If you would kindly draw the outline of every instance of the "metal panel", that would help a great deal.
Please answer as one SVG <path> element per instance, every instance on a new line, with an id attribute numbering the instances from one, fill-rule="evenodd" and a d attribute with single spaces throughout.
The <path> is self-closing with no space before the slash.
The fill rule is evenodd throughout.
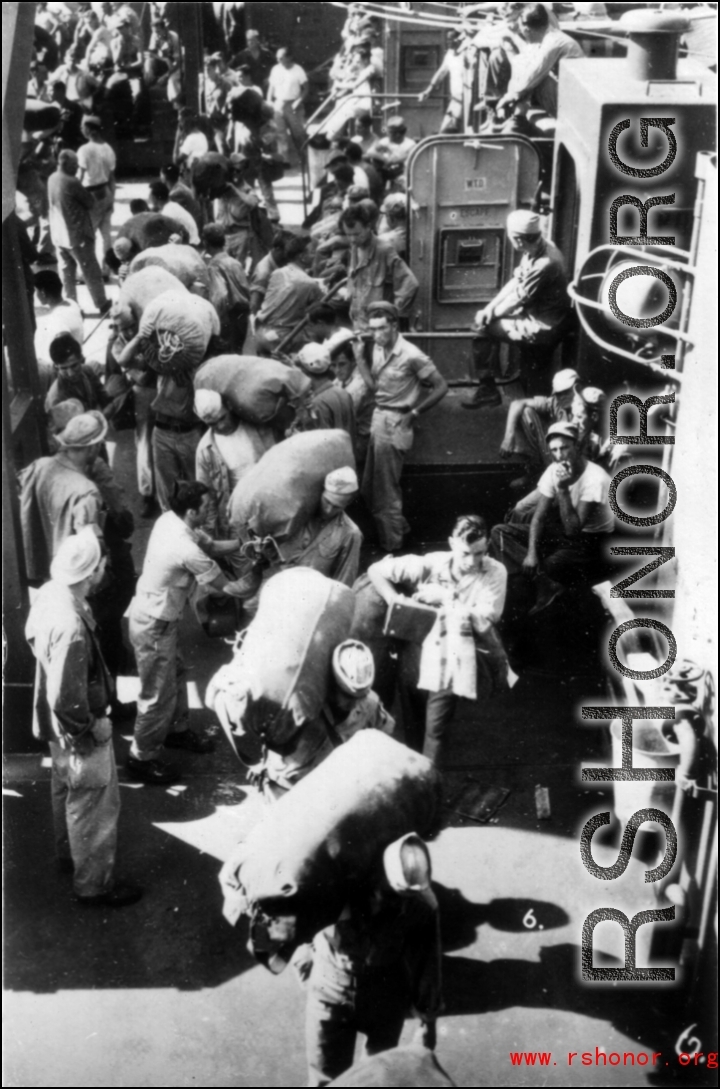
<path id="1" fill-rule="evenodd" d="M 446 96 L 435 94 L 421 104 L 416 97 L 425 89 L 442 61 L 446 49 L 444 32 L 387 21 L 385 33 L 385 63 L 384 90 L 386 94 L 404 96 L 398 99 L 397 112 L 401 112 L 408 126 L 408 135 L 417 141 L 438 132 L 447 106 Z"/>
<path id="2" fill-rule="evenodd" d="M 408 165 L 408 186 L 410 202 L 409 263 L 420 282 L 416 331 L 446 335 L 433 338 L 433 358 L 448 379 L 467 379 L 464 360 L 468 344 L 458 354 L 455 333 L 466 342 L 476 310 L 492 298 L 511 275 L 514 257 L 504 230 L 508 213 L 519 206 L 530 206 L 535 196 L 539 174 L 539 157 L 532 143 L 521 137 L 468 138 L 467 134 L 429 137 L 414 150 Z"/>

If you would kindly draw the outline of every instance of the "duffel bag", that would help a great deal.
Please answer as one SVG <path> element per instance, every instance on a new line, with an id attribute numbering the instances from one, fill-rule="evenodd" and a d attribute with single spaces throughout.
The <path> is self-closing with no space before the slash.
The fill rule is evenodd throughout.
<path id="1" fill-rule="evenodd" d="M 323 429 L 296 434 L 273 447 L 238 483 L 231 496 L 228 509 L 229 520 L 239 536 L 246 537 L 251 533 L 283 539 L 298 531 L 319 508 L 325 477 L 333 470 L 347 466 L 356 468 L 350 435 L 341 429 Z"/>
<path id="2" fill-rule="evenodd" d="M 451 1087 L 457 1085 L 440 1065 L 434 1052 L 423 1046 L 411 1044 L 407 1046 L 395 1048 L 361 1060 L 349 1070 L 328 1084 L 332 1086 L 345 1087 L 364 1087 L 368 1089 L 372 1087 Z"/>
<path id="3" fill-rule="evenodd" d="M 130 269 L 131 274 L 151 266 L 158 266 L 172 274 L 188 289 L 194 289 L 196 294 L 203 294 L 206 298 L 209 293 L 210 281 L 207 267 L 201 256 L 191 246 L 169 242 L 160 246 L 147 248 L 133 260 Z"/>
<path id="4" fill-rule="evenodd" d="M 222 355 L 206 361 L 197 372 L 194 379 L 195 389 L 212 389 L 224 398 L 239 418 L 255 426 L 266 426 L 272 423 L 281 407 L 287 404 L 296 407 L 310 389 L 310 379 L 300 371 L 275 360 L 250 356 Z"/>
<path id="5" fill-rule="evenodd" d="M 295 946 L 310 939 L 320 930 L 336 921 L 353 890 L 376 877 L 384 849 L 403 835 L 414 832 L 427 839 L 438 830 L 440 807 L 440 776 L 429 760 L 379 731 L 363 730 L 339 747 L 271 807 L 223 867 L 220 880 L 226 895 L 226 918 L 237 917 L 237 906 L 251 917 L 251 941 L 256 957 L 276 970 L 283 967 Z"/>
<path id="6" fill-rule="evenodd" d="M 28 98 L 26 101 L 23 122 L 23 128 L 27 133 L 37 134 L 43 132 L 50 132 L 60 125 L 62 117 L 61 111 L 58 105 L 42 101 L 38 99 Z"/>
<path id="7" fill-rule="evenodd" d="M 159 265 L 152 265 L 130 273 L 120 288 L 116 305 L 119 311 L 130 311 L 135 322 L 139 323 L 146 306 L 164 292 L 171 290 L 182 293 L 187 290 L 176 276 Z"/>
<path id="8" fill-rule="evenodd" d="M 199 365 L 206 354 L 211 337 L 220 333 L 220 325 L 218 315 L 209 301 L 188 292 L 168 291 L 152 300 L 143 312 L 138 333 L 144 341 L 144 355 L 148 364 L 159 373 L 170 375 L 187 373 Z"/>
<path id="9" fill-rule="evenodd" d="M 243 641 L 232 662 L 223 668 L 208 689 L 208 703 L 211 707 L 217 690 L 225 692 L 225 704 L 238 736 L 250 732 L 273 748 L 285 744 L 304 723 L 318 715 L 326 698 L 333 651 L 348 636 L 354 609 L 354 598 L 351 589 L 309 568 L 297 567 L 282 571 L 268 580 L 261 591 L 257 613 L 247 629 Z"/>

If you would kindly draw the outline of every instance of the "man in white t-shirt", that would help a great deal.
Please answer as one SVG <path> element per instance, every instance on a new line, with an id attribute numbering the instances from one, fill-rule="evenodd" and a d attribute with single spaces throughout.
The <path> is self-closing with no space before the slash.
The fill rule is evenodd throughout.
<path id="1" fill-rule="evenodd" d="M 98 250 L 97 255 L 99 264 L 106 275 L 109 271 L 105 262 L 105 258 L 112 245 L 111 228 L 116 183 L 115 179 L 116 157 L 114 150 L 104 139 L 102 133 L 102 126 L 99 118 L 91 116 L 85 118 L 82 124 L 82 132 L 87 141 L 78 149 L 79 179 L 83 185 L 94 198 L 95 204 L 90 213 L 93 226 L 96 232 Z"/>
<path id="2" fill-rule="evenodd" d="M 592 584 L 604 580 L 606 560 L 602 552 L 614 525 L 608 502 L 610 478 L 603 468 L 583 457 L 578 441 L 578 429 L 575 424 L 561 421 L 551 425 L 547 432 L 547 443 L 552 461 L 538 482 L 539 501 L 530 525 L 503 524 L 493 528 L 492 537 L 496 555 L 513 574 L 519 571 L 536 578 L 537 600 L 530 613 L 536 613 L 547 607 L 568 585 Z"/>
<path id="3" fill-rule="evenodd" d="M 295 63 L 291 53 L 287 48 L 280 48 L 276 54 L 277 64 L 271 69 L 268 86 L 267 99 L 275 111 L 275 120 L 278 131 L 278 142 L 280 153 L 284 159 L 288 159 L 290 139 L 299 157 L 305 137 L 305 121 L 304 104 L 307 98 L 309 87 L 307 74 L 301 66 Z"/>

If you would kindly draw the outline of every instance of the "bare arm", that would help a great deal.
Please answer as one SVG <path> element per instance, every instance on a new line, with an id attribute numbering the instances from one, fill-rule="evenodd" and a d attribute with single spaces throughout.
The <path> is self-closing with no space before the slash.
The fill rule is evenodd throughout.
<path id="1" fill-rule="evenodd" d="M 417 405 L 413 411 L 417 417 L 422 415 L 433 407 L 445 397 L 448 391 L 448 384 L 442 375 L 436 371 L 428 380 L 430 387 L 430 391 L 426 397 Z"/>
<path id="2" fill-rule="evenodd" d="M 544 526 L 553 500 L 541 493 L 530 527 L 528 551 L 527 557 L 523 563 L 523 568 L 529 573 L 534 573 L 539 563 L 538 546 L 542 538 Z"/>
<path id="3" fill-rule="evenodd" d="M 512 452 L 511 448 L 513 439 L 523 412 L 527 404 L 527 400 L 517 400 L 510 403 L 504 436 L 500 449 L 500 454 L 507 456 Z"/>

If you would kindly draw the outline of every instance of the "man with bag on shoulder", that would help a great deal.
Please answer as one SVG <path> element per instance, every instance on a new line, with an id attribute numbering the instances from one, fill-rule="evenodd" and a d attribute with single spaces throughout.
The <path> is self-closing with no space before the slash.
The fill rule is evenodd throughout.
<path id="1" fill-rule="evenodd" d="M 90 525 L 63 540 L 50 566 L 51 579 L 40 589 L 31 609 L 25 633 L 37 661 L 36 700 L 33 734 L 49 743 L 52 760 L 52 798 L 58 868 L 74 874 L 74 893 L 80 903 L 88 906 L 121 907 L 137 902 L 143 890 L 114 881 L 114 872 L 120 802 L 109 714 L 113 685 L 96 636 L 95 623 L 86 599 L 103 578 L 105 563 L 99 539 Z"/>

